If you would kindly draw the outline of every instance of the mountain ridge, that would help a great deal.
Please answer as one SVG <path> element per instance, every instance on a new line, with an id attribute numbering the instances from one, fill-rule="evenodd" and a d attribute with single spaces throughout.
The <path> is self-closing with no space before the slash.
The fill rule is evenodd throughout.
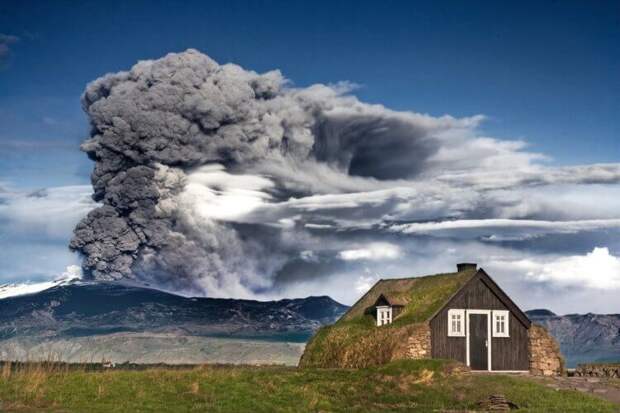
<path id="1" fill-rule="evenodd" d="M 60 281 L 47 289 L 0 298 L 0 359 L 25 359 L 37 353 L 54 352 L 59 359 L 75 360 L 89 356 L 126 361 L 155 361 L 149 350 L 168 363 L 189 362 L 235 362 L 239 353 L 238 362 L 283 362 L 294 365 L 303 350 L 304 343 L 323 325 L 334 323 L 349 307 L 324 296 L 265 301 L 225 298 L 187 297 L 145 286 L 114 282 L 92 282 L 73 279 Z M 546 309 L 534 309 L 525 312 L 532 321 L 545 327 L 558 341 L 569 368 L 581 362 L 620 361 L 620 314 L 576 314 L 558 315 Z"/>
<path id="2" fill-rule="evenodd" d="M 555 337 L 566 360 L 567 367 L 575 367 L 578 363 L 620 361 L 620 314 L 596 314 L 592 313 L 578 314 L 557 315 L 548 310 L 535 309 L 525 312 L 532 322 L 542 325 Z"/>
<path id="3" fill-rule="evenodd" d="M 107 360 L 117 362 L 158 363 L 205 363 L 296 364 L 309 337 L 321 326 L 335 322 L 348 308 L 326 296 L 264 301 L 221 298 L 186 297 L 151 288 L 115 282 L 94 282 L 74 281 L 29 294 L 14 295 L 0 300 L 0 360 L 43 360 L 51 357 L 55 360 L 76 362 Z"/>
<path id="4" fill-rule="evenodd" d="M 312 296 L 305 298 L 265 301 L 223 298 L 185 297 L 155 289 L 132 286 L 111 282 L 84 283 L 80 282 L 58 285 L 39 292 L 0 299 L 0 338 L 38 334 L 49 336 L 73 336 L 81 333 L 91 335 L 111 332 L 175 332 L 179 334 L 203 336 L 216 335 L 260 336 L 288 332 L 303 332 L 310 334 L 322 325 L 332 323 L 348 308 L 326 296 Z"/>

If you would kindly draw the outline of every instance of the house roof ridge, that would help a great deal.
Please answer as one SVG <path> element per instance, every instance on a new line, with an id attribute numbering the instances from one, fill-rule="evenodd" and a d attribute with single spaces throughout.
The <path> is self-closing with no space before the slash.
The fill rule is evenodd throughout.
<path id="1" fill-rule="evenodd" d="M 466 269 L 468 270 L 460 271 L 446 272 L 442 272 L 431 274 L 417 275 L 400 277 L 388 278 L 379 278 L 375 283 L 369 290 L 369 292 L 373 288 L 380 283 L 385 282 L 394 281 L 411 280 L 420 278 L 440 276 L 455 275 L 468 272 L 474 274 L 478 271 L 470 269 Z"/>
<path id="2" fill-rule="evenodd" d="M 437 273 L 433 274 L 419 275 L 406 277 L 384 278 L 378 280 L 381 281 L 392 281 L 407 280 L 421 278 L 438 276 L 447 275 L 454 275 L 467 272 L 471 272 L 475 273 L 475 271 L 471 270 L 464 270 L 466 271 L 457 272 L 453 272 Z"/>
<path id="3" fill-rule="evenodd" d="M 395 299 L 395 296 L 411 294 L 416 295 L 415 291 L 419 288 L 423 291 L 427 283 L 439 283 L 438 286 L 446 283 L 447 288 L 452 289 L 450 280 L 454 277 L 459 280 L 458 284 L 465 282 L 474 277 L 477 271 L 470 269 L 459 271 L 443 272 L 432 274 L 409 276 L 411 277 L 387 278 L 382 278 L 376 281 L 374 285 L 355 302 L 341 318 L 341 320 L 348 320 L 362 315 L 366 313 L 368 308 L 374 304 L 380 295 L 391 296 Z M 396 301 L 403 301 L 405 306 L 416 299 L 407 297 L 406 298 L 400 297 Z M 443 305 L 445 301 L 438 304 Z M 439 287 L 441 290 L 445 287 Z"/>

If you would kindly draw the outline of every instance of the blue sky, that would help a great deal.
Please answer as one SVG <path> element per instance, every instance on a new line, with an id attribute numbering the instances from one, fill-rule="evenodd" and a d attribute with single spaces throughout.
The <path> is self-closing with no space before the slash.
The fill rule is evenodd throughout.
<path id="1" fill-rule="evenodd" d="M 472 1 L 415 2 L 407 1 L 368 2 L 364 1 L 231 1 L 227 2 L 113 1 L 2 1 L 0 9 L 0 79 L 0 187 L 15 193 L 47 188 L 88 185 L 92 162 L 77 148 L 90 131 L 79 99 L 87 83 L 105 74 L 128 69 L 140 59 L 157 59 L 168 53 L 195 48 L 221 63 L 233 62 L 258 73 L 278 69 L 298 87 L 347 81 L 359 85 L 353 93 L 363 102 L 378 103 L 395 110 L 427 113 L 435 117 L 447 114 L 459 118 L 483 114 L 487 119 L 477 127 L 476 134 L 502 140 L 524 140 L 529 153 L 543 153 L 549 166 L 613 163 L 620 161 L 620 5 L 615 1 L 522 1 L 518 2 Z M 41 240 L 28 231 L 18 237 L 7 230 L 0 241 L 13 244 L 14 256 L 0 258 L 0 268 L 28 255 L 19 245 L 65 245 L 71 233 L 54 230 Z M 618 253 L 616 238 L 604 238 L 612 253 Z M 584 242 L 581 253 L 592 251 L 598 241 Z M 42 265 L 32 278 L 45 278 L 48 270 Z M 75 210 L 81 212 L 87 201 L 80 198 Z M 75 260 L 66 255 L 53 264 Z M 571 195 L 580 188 L 566 189 Z M 0 276 L 10 280 L 6 270 Z"/>
<path id="2" fill-rule="evenodd" d="M 614 1 L 506 2 L 397 2 L 332 1 L 326 2 L 277 1 L 185 2 L 3 1 L 0 7 L 0 32 L 19 37 L 0 72 L 0 140 L 52 141 L 43 159 L 21 153 L 1 161 L 0 172 L 20 184 L 35 187 L 52 183 L 85 182 L 89 165 L 73 148 L 88 131 L 78 100 L 87 82 L 103 74 L 128 68 L 139 59 L 154 58 L 193 46 L 222 63 L 233 62 L 258 72 L 278 68 L 299 86 L 345 80 L 362 85 L 356 93 L 362 100 L 384 104 L 391 108 L 440 115 L 469 116 L 483 113 L 489 118 L 482 128 L 494 137 L 528 140 L 534 151 L 544 152 L 560 164 L 615 161 L 620 150 L 620 4 Z M 41 162 L 46 163 L 46 176 L 41 183 Z M 70 158 L 69 165 L 55 161 Z M 33 173 L 22 170 L 24 163 Z"/>

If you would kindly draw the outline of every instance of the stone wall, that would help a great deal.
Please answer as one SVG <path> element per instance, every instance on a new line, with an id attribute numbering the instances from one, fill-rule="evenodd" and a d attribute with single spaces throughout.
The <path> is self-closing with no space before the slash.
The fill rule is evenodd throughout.
<path id="1" fill-rule="evenodd" d="M 542 326 L 532 324 L 529 330 L 530 372 L 535 375 L 554 376 L 564 374 L 564 361 L 557 342 Z"/>
<path id="2" fill-rule="evenodd" d="M 426 323 L 421 323 L 412 333 L 407 340 L 407 353 L 406 357 L 412 359 L 416 359 L 431 358 L 431 335 L 430 326 Z"/>
<path id="3" fill-rule="evenodd" d="M 596 377 L 603 377 L 620 378 L 620 363 L 612 363 L 610 364 L 579 364 L 577 368 L 574 373 L 575 376 Z"/>

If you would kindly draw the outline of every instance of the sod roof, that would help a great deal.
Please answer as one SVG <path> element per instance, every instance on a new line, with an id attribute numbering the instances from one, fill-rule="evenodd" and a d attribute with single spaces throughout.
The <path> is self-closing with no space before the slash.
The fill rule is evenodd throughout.
<path id="1" fill-rule="evenodd" d="M 380 280 L 333 325 L 322 327 L 307 344 L 299 365 L 303 367 L 330 367 L 353 368 L 383 364 L 389 361 L 407 357 L 407 337 L 412 337 L 423 324 L 437 313 L 477 272 L 474 268 L 458 272 L 418 277 Z M 390 324 L 377 328 L 373 314 L 375 302 L 381 296 L 406 304 Z"/>
<path id="2" fill-rule="evenodd" d="M 362 318 L 369 313 L 380 296 L 389 297 L 389 301 L 394 301 L 404 304 L 403 310 L 397 318 L 401 322 L 413 323 L 425 321 L 431 317 L 468 281 L 477 273 L 474 268 L 458 272 L 408 278 L 386 279 L 381 279 L 363 296 L 357 301 L 341 319 L 342 322 L 357 320 Z"/>
<path id="3" fill-rule="evenodd" d="M 402 296 L 402 294 L 395 294 L 397 295 L 387 293 L 385 294 L 381 294 L 376 303 L 387 304 L 393 306 L 405 306 L 409 301 L 407 297 Z"/>

